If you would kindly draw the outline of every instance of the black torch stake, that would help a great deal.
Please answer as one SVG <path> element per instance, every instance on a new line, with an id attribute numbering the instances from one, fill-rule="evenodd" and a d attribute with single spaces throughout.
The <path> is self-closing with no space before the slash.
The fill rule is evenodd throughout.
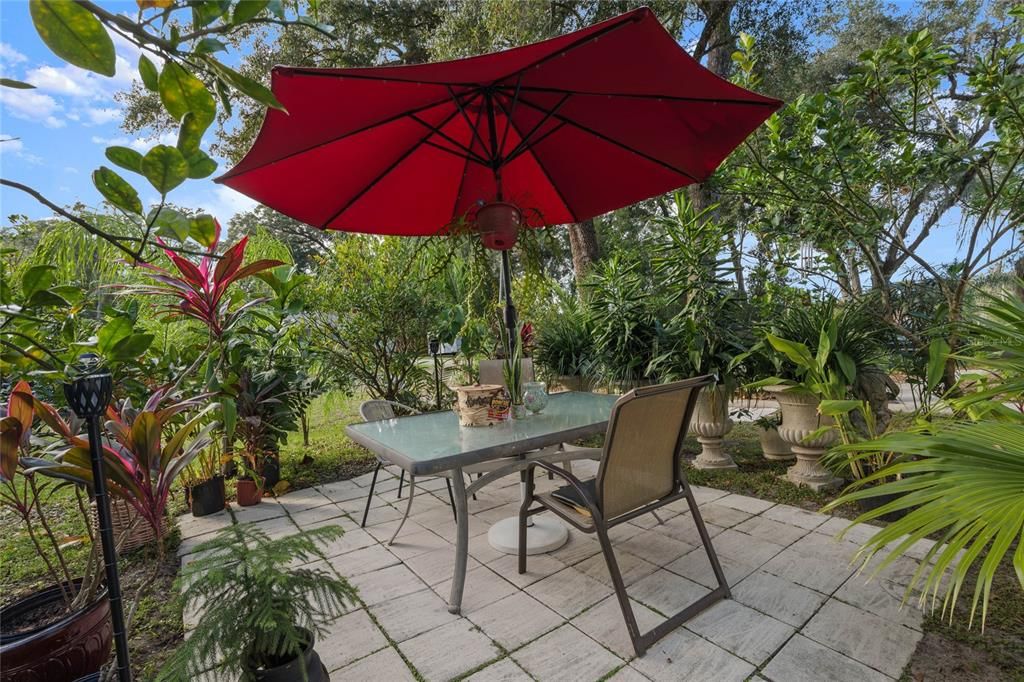
<path id="1" fill-rule="evenodd" d="M 84 354 L 79 357 L 75 378 L 69 383 L 64 383 L 64 392 L 69 405 L 76 415 L 86 421 L 93 478 L 93 492 L 96 505 L 105 566 L 107 589 L 113 627 L 119 682 L 131 682 L 131 673 L 117 562 L 117 557 L 102 459 L 100 418 L 105 412 L 112 395 L 112 378 L 109 373 L 100 369 L 98 355 Z"/>
<path id="2" fill-rule="evenodd" d="M 440 370 L 438 356 L 440 349 L 440 342 L 438 338 L 433 336 L 428 336 L 428 353 L 432 356 L 433 364 L 435 387 L 436 409 L 441 410 Z"/>

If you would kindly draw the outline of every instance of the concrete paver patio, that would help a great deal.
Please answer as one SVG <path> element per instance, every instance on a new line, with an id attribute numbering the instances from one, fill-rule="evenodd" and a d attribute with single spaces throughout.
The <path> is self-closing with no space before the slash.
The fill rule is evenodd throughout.
<path id="1" fill-rule="evenodd" d="M 496 552 L 486 542 L 489 523 L 515 512 L 519 478 L 512 476 L 484 489 L 471 504 L 470 566 L 461 616 L 448 614 L 446 604 L 454 560 L 454 526 L 443 485 L 417 492 L 410 518 L 393 546 L 386 546 L 407 501 L 397 499 L 397 472 L 382 470 L 365 531 L 357 525 L 369 482 L 368 476 L 291 493 L 258 505 L 199 519 L 180 517 L 182 562 L 212 531 L 235 520 L 258 523 L 274 535 L 325 524 L 343 525 L 346 535 L 324 549 L 330 566 L 359 588 L 360 602 L 335 622 L 317 647 L 334 680 L 426 680 L 604 680 L 815 680 L 850 681 L 898 679 L 920 639 L 922 615 L 913 601 L 900 608 L 902 592 L 917 563 L 903 558 L 870 582 L 849 563 L 858 545 L 832 537 L 847 524 L 844 520 L 709 488 L 694 489 L 733 592 L 733 599 L 721 601 L 656 643 L 642 659 L 634 655 L 597 541 L 572 530 L 569 543 L 552 554 L 529 557 L 527 575 L 517 575 L 514 557 Z M 647 630 L 669 614 L 710 591 L 714 578 L 685 504 L 682 500 L 662 514 L 663 526 L 647 516 L 617 528 L 612 538 L 641 629 Z M 583 461 L 573 468 L 579 476 L 593 475 L 597 464 Z M 186 614 L 186 624 L 195 623 L 195 614 Z M 857 528 L 857 539 L 871 529 Z"/>

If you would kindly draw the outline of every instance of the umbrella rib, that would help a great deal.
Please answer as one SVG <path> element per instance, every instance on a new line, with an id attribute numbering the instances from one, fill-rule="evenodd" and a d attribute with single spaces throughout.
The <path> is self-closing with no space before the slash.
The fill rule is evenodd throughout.
<path id="1" fill-rule="evenodd" d="M 484 165 L 488 165 L 486 159 L 480 156 L 464 145 L 445 133 L 441 130 L 431 125 L 427 122 L 413 114 L 411 118 L 436 134 L 465 152 L 466 157 Z M 454 150 L 445 150 L 455 154 Z M 446 149 L 437 144 L 438 148 Z"/>
<path id="2" fill-rule="evenodd" d="M 264 162 L 251 167 L 240 170 L 238 166 L 215 179 L 218 184 L 226 180 L 314 150 L 393 122 L 405 117 L 410 116 L 443 104 L 451 100 L 451 96 L 442 99 L 434 101 L 411 110 L 405 111 L 340 135 L 338 136 Z M 477 96 L 478 92 L 470 90 L 462 95 L 473 93 L 473 97 L 469 101 Z"/>
<path id="3" fill-rule="evenodd" d="M 483 83 L 475 82 L 425 80 L 361 74 L 327 72 L 323 68 L 311 67 L 304 68 L 296 67 L 287 67 L 289 74 L 296 74 L 310 77 L 365 80 L 391 82 L 421 85 L 454 86 L 465 87 L 473 89 L 483 87 Z"/>
<path id="4" fill-rule="evenodd" d="M 553 114 L 553 117 L 567 124 L 575 127 L 602 140 L 619 147 L 649 161 L 688 178 L 695 183 L 702 182 L 689 173 L 670 164 L 608 136 L 560 114 Z M 522 98 L 519 100 L 524 104 L 543 112 L 548 110 L 526 99 Z"/>
<path id="5" fill-rule="evenodd" d="M 468 172 L 468 168 L 469 158 L 467 157 L 464 165 L 462 174 L 460 178 L 455 198 L 455 201 L 451 213 L 453 217 L 455 216 L 465 183 L 466 176 Z M 470 125 L 473 130 L 479 123 L 479 119 L 482 114 L 482 108 L 477 113 L 477 119 L 476 124 Z"/>
<path id="6" fill-rule="evenodd" d="M 606 97 L 659 100 L 699 103 L 744 105 L 773 107 L 777 108 L 783 103 L 778 100 L 761 101 L 736 98 L 706 98 L 691 96 L 683 96 L 655 94 L 600 92 L 573 90 L 561 88 L 522 85 L 521 90 L 530 92 L 547 93 L 566 93 L 581 96 Z M 495 85 L 494 87 L 501 90 L 514 90 L 514 85 Z"/>
<path id="7" fill-rule="evenodd" d="M 375 185 L 420 147 L 434 132 L 431 130 L 415 144 L 410 146 L 408 150 L 403 153 L 383 171 L 367 184 L 338 210 L 327 219 L 319 228 L 323 230 L 328 229 L 329 224 L 350 208 L 356 202 L 360 199 Z M 457 111 L 452 111 L 441 124 L 442 126 L 448 123 L 457 113 Z"/>
<path id="8" fill-rule="evenodd" d="M 429 146 L 450 154 L 460 159 L 464 159 L 468 162 L 471 161 L 480 165 L 490 168 L 490 164 L 477 158 L 461 153 L 457 150 L 439 144 L 428 139 L 422 142 L 422 144 Z"/>
<path id="9" fill-rule="evenodd" d="M 526 149 L 527 145 L 532 144 L 529 139 L 564 105 L 571 95 L 566 93 L 552 110 L 546 112 L 541 121 L 534 126 L 509 154 L 505 161 L 510 160 Z M 511 119 L 511 109 L 508 118 Z M 515 102 L 513 102 L 513 110 Z"/>
<path id="10" fill-rule="evenodd" d="M 532 141 L 530 146 L 534 146 L 538 145 L 544 140 L 564 127 L 565 127 L 566 123 L 560 120 L 557 124 L 533 141 Z M 529 151 L 529 147 L 523 147 L 522 149 L 518 149 L 503 160 L 503 164 L 507 165 L 523 154 Z"/>
<path id="11" fill-rule="evenodd" d="M 555 192 L 572 218 L 574 223 L 578 221 L 576 212 L 567 201 L 558 185 L 554 182 L 550 174 L 541 160 L 539 156 L 535 153 L 531 153 L 531 155 Z M 510 125 L 514 125 L 512 118 L 508 111 L 504 107 L 500 98 L 494 98 L 505 113 Z M 521 133 L 516 126 L 516 131 L 521 137 Z"/>
<path id="12" fill-rule="evenodd" d="M 487 146 L 480 135 L 476 125 L 471 122 L 463 106 L 450 86 L 447 89 L 458 110 L 458 111 L 469 126 L 474 136 L 479 143 L 482 149 L 486 150 Z M 477 124 L 479 123 L 479 115 L 477 118 Z M 476 94 L 479 95 L 479 89 Z"/>

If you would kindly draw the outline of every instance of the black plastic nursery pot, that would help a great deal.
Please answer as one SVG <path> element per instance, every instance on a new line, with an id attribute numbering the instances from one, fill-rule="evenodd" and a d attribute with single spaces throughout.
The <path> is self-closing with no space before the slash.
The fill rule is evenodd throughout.
<path id="1" fill-rule="evenodd" d="M 99 671 L 110 655 L 112 636 L 109 601 L 104 591 L 97 599 L 83 608 L 54 622 L 30 631 L 0 636 L 0 682 L 72 682 Z M 35 593 L 0 610 L 0 620 L 9 622 L 62 601 L 61 587 L 54 586 Z"/>
<path id="2" fill-rule="evenodd" d="M 264 459 L 261 473 L 264 479 L 264 484 L 266 489 L 273 489 L 280 480 L 280 462 L 277 454 L 268 454 Z"/>
<path id="3" fill-rule="evenodd" d="M 225 488 L 223 476 L 218 475 L 213 478 L 196 485 L 190 489 L 191 509 L 193 516 L 199 517 L 219 512 L 225 508 Z"/>
<path id="4" fill-rule="evenodd" d="M 308 644 L 301 655 L 283 664 L 269 668 L 254 668 L 251 672 L 254 679 L 258 682 L 293 682 L 303 679 L 302 668 L 305 667 L 307 682 L 330 682 L 330 676 L 314 648 L 315 644 L 315 634 L 304 630 L 308 635 Z"/>
<path id="5" fill-rule="evenodd" d="M 901 497 L 899 494 L 888 494 L 857 500 L 857 505 L 862 512 L 872 511 L 881 507 Z M 892 522 L 901 519 L 909 513 L 910 509 L 903 509 L 898 511 L 890 512 L 882 515 L 877 519 L 887 522 Z"/>

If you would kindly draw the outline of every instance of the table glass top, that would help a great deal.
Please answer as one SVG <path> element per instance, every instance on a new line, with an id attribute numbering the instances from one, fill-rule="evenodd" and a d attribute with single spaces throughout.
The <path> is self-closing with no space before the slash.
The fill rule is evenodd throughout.
<path id="1" fill-rule="evenodd" d="M 489 426 L 475 427 L 461 427 L 454 412 L 443 411 L 379 421 L 354 424 L 348 427 L 349 434 L 380 454 L 382 449 L 415 462 L 423 462 L 486 451 L 529 439 L 549 437 L 560 433 L 602 424 L 609 419 L 611 408 L 619 396 L 581 392 L 551 393 L 549 403 L 543 411 L 520 420 L 510 420 Z"/>

